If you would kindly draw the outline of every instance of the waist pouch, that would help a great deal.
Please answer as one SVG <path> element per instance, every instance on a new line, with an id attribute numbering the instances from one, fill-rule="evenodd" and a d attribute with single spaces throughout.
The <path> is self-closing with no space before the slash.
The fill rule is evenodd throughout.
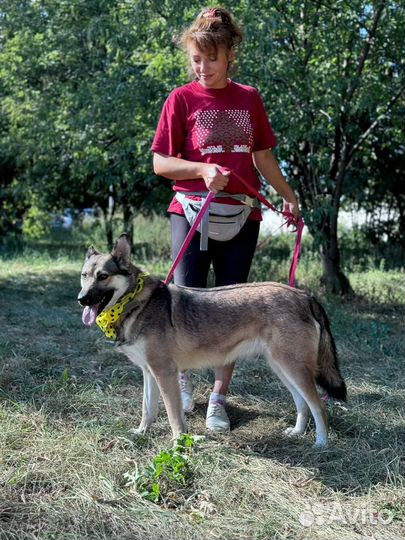
<path id="1" fill-rule="evenodd" d="M 198 228 L 201 235 L 201 249 L 207 249 L 207 237 L 219 241 L 226 241 L 235 237 L 239 232 L 245 223 L 253 208 L 260 208 L 260 204 L 256 198 L 252 198 L 246 195 L 232 194 L 221 192 L 215 195 L 216 199 L 222 197 L 231 198 L 239 201 L 243 204 L 231 204 L 211 202 L 207 214 L 203 219 Z M 176 198 L 182 205 L 186 218 L 191 226 L 193 225 L 202 206 L 204 200 L 195 200 L 189 197 L 196 195 L 202 197 L 208 195 L 204 192 L 182 193 L 177 191 Z"/>

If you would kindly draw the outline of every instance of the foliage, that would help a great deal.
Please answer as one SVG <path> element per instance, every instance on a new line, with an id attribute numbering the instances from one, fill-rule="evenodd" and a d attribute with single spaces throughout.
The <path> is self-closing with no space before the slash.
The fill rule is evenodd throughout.
<path id="1" fill-rule="evenodd" d="M 44 210 L 98 206 L 104 215 L 107 241 L 111 245 L 115 215 L 121 213 L 125 229 L 130 230 L 134 214 L 162 211 L 170 197 L 169 182 L 153 176 L 149 149 L 163 101 L 172 88 L 187 81 L 184 56 L 174 47 L 173 38 L 201 7 L 201 2 L 142 0 L 73 0 L 69 2 L 3 0 L 0 13 L 0 232 L 18 228 L 32 203 L 26 193 L 39 195 Z M 404 97 L 404 5 L 396 0 L 378 0 L 365 4 L 359 0 L 348 3 L 341 0 L 322 2 L 274 0 L 224 2 L 245 27 L 246 41 L 239 55 L 239 81 L 259 87 L 279 139 L 278 158 L 301 198 L 305 219 L 324 260 L 324 275 L 330 288 L 341 292 L 350 287 L 341 272 L 338 220 L 340 207 L 355 204 L 376 216 L 382 206 L 391 208 L 389 219 L 370 228 L 377 243 L 386 233 L 399 244 L 403 234 L 404 197 L 402 180 L 404 171 L 403 125 Z"/>
<path id="2" fill-rule="evenodd" d="M 42 211 L 37 205 L 33 204 L 27 209 L 24 216 L 23 227 L 23 232 L 26 237 L 31 238 L 39 238 L 43 237 L 50 232 L 51 226 L 51 219 L 50 215 L 46 212 Z"/>
<path id="3" fill-rule="evenodd" d="M 181 434 L 174 442 L 173 448 L 169 450 L 164 450 L 154 457 L 149 465 L 141 473 L 136 466 L 135 472 L 127 472 L 123 475 L 127 480 L 126 486 L 135 488 L 143 498 L 155 503 L 161 503 L 166 501 L 171 492 L 186 485 L 190 480 L 192 473 L 190 463 L 191 452 L 195 444 L 201 437 L 193 436 L 186 434 Z"/>
<path id="4" fill-rule="evenodd" d="M 20 172 L 14 177 L 17 182 L 27 184 L 41 196 L 48 207 L 70 207 L 81 208 L 98 205 L 106 215 L 115 213 L 108 202 L 111 195 L 121 208 L 146 209 L 160 205 L 155 193 L 153 204 L 148 196 L 158 183 L 151 170 L 149 148 L 160 104 L 156 104 L 162 85 L 149 60 L 152 53 L 146 30 L 148 18 L 141 2 L 107 2 L 99 0 L 56 3 L 43 0 L 22 3 L 5 2 L 3 6 L 1 66 L 0 78 L 3 97 L 3 113 L 7 139 L 6 150 L 13 146 L 18 149 L 15 155 Z M 159 76 L 164 73 L 160 67 Z"/>
<path id="5" fill-rule="evenodd" d="M 391 245 L 403 246 L 405 225 L 405 192 L 404 173 L 405 169 L 404 134 L 403 122 L 401 120 L 405 114 L 405 101 L 399 108 L 399 114 L 386 119 L 382 121 L 377 133 L 368 142 L 366 151 L 356 157 L 355 169 L 358 175 L 349 174 L 350 182 L 346 191 L 346 201 L 356 209 L 365 211 L 369 219 L 364 228 L 367 233 L 365 241 L 375 247 L 387 237 Z"/>
<path id="6" fill-rule="evenodd" d="M 324 260 L 326 278 L 331 289 L 341 293 L 349 287 L 340 273 L 340 263 L 338 239 L 338 217 L 340 208 L 347 201 L 361 205 L 367 192 L 369 204 L 379 206 L 382 202 L 372 184 L 377 184 L 381 191 L 392 192 L 391 200 L 397 220 L 403 207 L 393 194 L 399 192 L 399 184 L 389 186 L 372 167 L 378 160 L 382 167 L 398 168 L 397 177 L 404 175 L 403 146 L 398 146 L 398 137 L 384 137 L 385 127 L 390 118 L 403 138 L 403 123 L 400 119 L 403 111 L 405 86 L 404 61 L 404 36 L 400 21 L 404 14 L 404 4 L 383 0 L 367 4 L 358 0 L 351 2 L 285 2 L 275 0 L 266 11 L 264 2 L 255 2 L 255 9 L 261 13 L 259 26 L 255 18 L 246 21 L 248 38 L 255 46 L 244 56 L 243 73 L 248 82 L 256 81 L 267 103 L 280 139 L 280 157 L 290 178 L 299 192 L 306 223 L 320 248 L 320 252 Z M 374 158 L 376 144 L 386 149 L 385 157 Z M 388 149 L 403 159 L 395 165 Z M 263 39 L 263 34 L 268 35 L 269 39 Z"/>

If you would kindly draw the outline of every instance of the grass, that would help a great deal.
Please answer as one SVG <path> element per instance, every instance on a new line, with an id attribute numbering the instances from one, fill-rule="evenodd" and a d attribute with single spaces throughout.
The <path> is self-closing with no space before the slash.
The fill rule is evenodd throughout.
<path id="1" fill-rule="evenodd" d="M 298 273 L 300 285 L 317 291 L 329 313 L 349 393 L 348 404 L 328 404 L 331 444 L 326 451 L 313 450 L 314 434 L 311 424 L 304 438 L 289 440 L 281 432 L 295 419 L 292 399 L 261 362 L 250 366 L 236 366 L 229 403 L 232 430 L 229 436 L 208 436 L 196 445 L 189 459 L 188 480 L 180 485 L 169 483 L 157 504 L 144 498 L 129 480 L 136 470 L 150 470 L 157 457 L 171 453 L 170 429 L 163 408 L 150 434 L 134 439 L 128 431 L 139 423 L 141 415 L 142 373 L 106 343 L 97 328 L 86 329 L 81 322 L 81 311 L 75 300 L 79 289 L 79 272 L 87 239 L 84 234 L 62 243 L 63 237 L 20 247 L 17 252 L 3 249 L 0 272 L 1 311 L 0 320 L 0 540 L 137 539 L 222 539 L 226 540 L 309 539 L 397 539 L 404 535 L 403 429 L 404 424 L 402 361 L 403 357 L 403 274 L 378 268 L 347 273 L 358 296 L 352 300 L 329 298 L 316 286 L 320 270 L 315 255 L 305 252 Z M 142 266 L 163 276 L 169 267 L 169 240 L 165 220 L 145 221 L 138 220 L 136 257 Z M 256 255 L 252 278 L 286 281 L 288 262 L 281 257 L 290 241 L 281 239 Z M 212 382 L 211 370 L 194 373 L 197 406 L 189 418 L 189 431 L 194 434 L 205 434 L 205 409 Z"/>

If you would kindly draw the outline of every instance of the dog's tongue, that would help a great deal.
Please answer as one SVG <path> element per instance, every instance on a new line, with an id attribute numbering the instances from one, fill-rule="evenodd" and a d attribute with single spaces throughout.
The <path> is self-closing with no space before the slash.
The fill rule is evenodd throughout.
<path id="1" fill-rule="evenodd" d="M 90 326 L 94 324 L 96 320 L 97 314 L 97 309 L 94 305 L 93 307 L 86 306 L 83 311 L 82 318 L 83 323 L 88 326 Z"/>

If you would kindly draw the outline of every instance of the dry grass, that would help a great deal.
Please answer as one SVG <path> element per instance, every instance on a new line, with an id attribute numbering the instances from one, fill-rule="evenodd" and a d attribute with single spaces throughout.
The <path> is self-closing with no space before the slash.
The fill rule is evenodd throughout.
<path id="1" fill-rule="evenodd" d="M 3 261 L 0 274 L 1 303 L 0 368 L 0 540 L 131 539 L 217 539 L 229 540 L 266 539 L 392 539 L 404 536 L 404 487 L 402 473 L 404 419 L 402 378 L 403 338 L 400 304 L 405 295 L 397 288 L 398 273 L 366 274 L 354 280 L 365 298 L 349 302 L 326 299 L 350 396 L 347 405 L 329 404 L 331 446 L 325 451 L 313 450 L 314 433 L 311 425 L 303 439 L 287 439 L 281 432 L 295 419 L 292 399 L 260 361 L 253 366 L 237 366 L 228 405 L 233 429 L 229 436 L 208 437 L 198 444 L 192 456 L 192 481 L 176 494 L 178 503 L 175 509 L 147 502 L 126 485 L 124 473 L 146 465 L 159 451 L 170 446 L 170 430 L 163 410 L 149 435 L 133 439 L 128 430 L 139 422 L 141 413 L 142 383 L 140 371 L 106 344 L 98 330 L 82 327 L 80 309 L 75 300 L 79 286 L 80 262 L 61 259 L 54 261 L 42 257 Z M 205 410 L 212 379 L 211 371 L 195 374 L 197 408 L 189 417 L 189 432 L 205 434 Z"/>

